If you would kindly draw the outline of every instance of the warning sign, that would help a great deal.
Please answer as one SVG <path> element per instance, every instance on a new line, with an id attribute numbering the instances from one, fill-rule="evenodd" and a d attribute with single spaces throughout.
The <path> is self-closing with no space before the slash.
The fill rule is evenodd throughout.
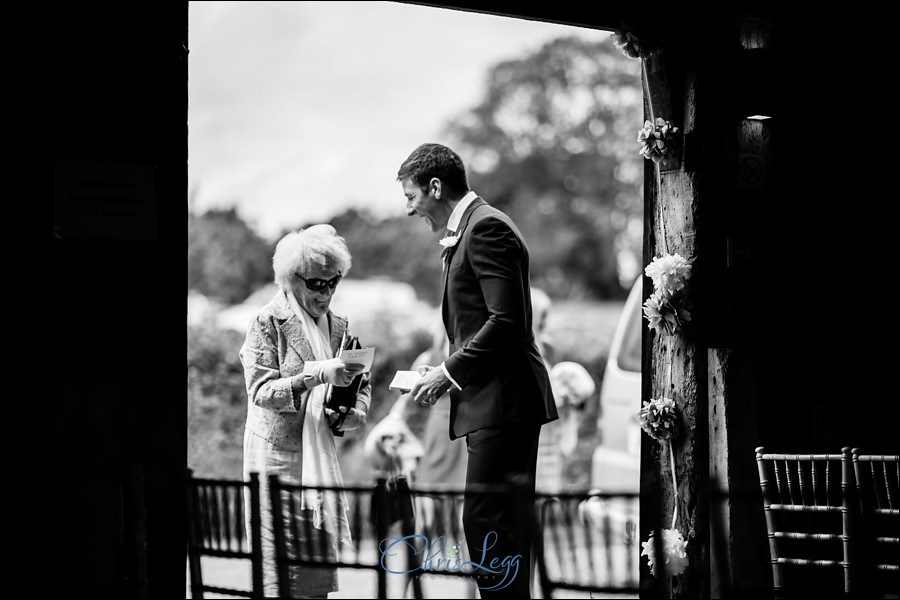
<path id="1" fill-rule="evenodd" d="M 767 173 L 767 167 L 765 159 L 762 155 L 754 154 L 740 154 L 738 162 L 738 201 L 746 203 L 762 203 L 764 199 L 764 195 Z"/>

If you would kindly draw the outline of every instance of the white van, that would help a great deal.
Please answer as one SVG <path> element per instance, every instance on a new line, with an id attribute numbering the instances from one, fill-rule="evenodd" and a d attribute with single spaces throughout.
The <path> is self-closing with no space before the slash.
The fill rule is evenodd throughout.
<path id="1" fill-rule="evenodd" d="M 625 303 L 615 331 L 600 390 L 600 410 L 598 419 L 599 443 L 592 457 L 591 487 L 606 492 L 639 492 L 640 478 L 640 454 L 641 430 L 637 419 L 641 402 L 641 344 L 643 320 L 642 315 L 642 278 L 638 277 L 634 283 Z"/>

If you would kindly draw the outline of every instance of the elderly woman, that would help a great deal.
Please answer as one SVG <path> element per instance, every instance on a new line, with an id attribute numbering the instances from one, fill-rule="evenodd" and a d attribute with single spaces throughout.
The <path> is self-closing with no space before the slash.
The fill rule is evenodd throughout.
<path id="1" fill-rule="evenodd" d="M 364 374 L 354 405 L 341 416 L 324 406 L 332 386 L 347 387 L 364 366 L 345 362 L 338 357 L 342 340 L 350 338 L 347 319 L 329 310 L 336 287 L 351 267 L 351 257 L 345 242 L 330 225 L 317 225 L 287 235 L 278 242 L 272 261 L 278 292 L 252 319 L 241 352 L 249 403 L 244 438 L 244 475 L 254 472 L 260 473 L 261 491 L 265 596 L 279 596 L 274 559 L 274 546 L 267 477 L 276 473 L 284 482 L 309 486 L 342 486 L 342 480 L 334 437 L 365 424 L 371 392 Z M 326 547 L 333 560 L 340 544 L 351 542 L 345 500 L 341 493 L 306 490 L 302 499 L 296 531 L 313 533 L 310 548 Z M 291 567 L 292 597 L 325 597 L 338 588 L 335 568 Z"/>

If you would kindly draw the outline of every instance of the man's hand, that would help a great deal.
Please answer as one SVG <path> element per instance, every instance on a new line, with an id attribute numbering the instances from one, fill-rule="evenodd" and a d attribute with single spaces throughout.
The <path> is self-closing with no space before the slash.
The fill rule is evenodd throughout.
<path id="1" fill-rule="evenodd" d="M 421 406 L 430 406 L 435 404 L 439 398 L 445 394 L 451 387 L 452 383 L 446 376 L 441 368 L 437 368 L 426 365 L 418 367 L 418 372 L 422 375 L 422 379 L 415 383 L 409 393 L 413 401 Z"/>

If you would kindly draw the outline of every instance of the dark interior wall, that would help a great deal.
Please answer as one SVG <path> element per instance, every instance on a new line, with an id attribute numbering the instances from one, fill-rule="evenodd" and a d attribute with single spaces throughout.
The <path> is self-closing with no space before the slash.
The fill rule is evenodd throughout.
<path id="1" fill-rule="evenodd" d="M 892 372 L 890 340 L 893 328 L 885 287 L 891 277 L 891 239 L 885 214 L 885 191 L 893 178 L 879 165 L 884 159 L 873 142 L 871 125 L 882 120 L 884 74 L 888 60 L 883 39 L 874 34 L 864 47 L 845 42 L 841 34 L 849 29 L 848 21 L 867 22 L 863 12 L 842 15 L 836 13 L 790 14 L 781 18 L 775 44 L 779 59 L 773 64 L 771 88 L 779 112 L 774 170 L 778 201 L 770 207 L 767 244 L 772 276 L 762 283 L 774 289 L 766 356 L 773 375 L 761 436 L 767 445 L 793 451 L 839 452 L 842 446 L 857 446 L 874 453 L 897 453 L 900 448 L 889 414 L 894 403 L 888 399 Z"/>
<path id="2" fill-rule="evenodd" d="M 140 469 L 145 486 L 147 591 L 152 598 L 179 598 L 184 591 L 184 522 L 181 481 L 186 455 L 186 371 L 187 119 L 187 2 L 64 3 L 28 10 L 28 17 L 10 20 L 29 33 L 18 48 L 29 48 L 28 92 L 27 171 L 15 175 L 29 181 L 27 202 L 41 206 L 38 236 L 41 280 L 26 314 L 38 316 L 18 324 L 27 334 L 16 338 L 35 345 L 17 356 L 30 360 L 27 400 L 17 421 L 24 459 L 15 463 L 29 482 L 45 484 L 38 493 L 23 493 L 21 499 L 30 518 L 21 520 L 24 548 L 35 548 L 26 565 L 35 572 L 27 581 L 51 584 L 47 591 L 57 597 L 127 598 L 137 596 L 131 476 Z M 99 202 L 84 197 L 94 190 L 123 200 Z M 118 209 L 118 216 L 103 217 L 85 212 L 92 204 L 99 210 Z M 74 161 L 87 161 L 91 166 L 72 166 Z"/>

